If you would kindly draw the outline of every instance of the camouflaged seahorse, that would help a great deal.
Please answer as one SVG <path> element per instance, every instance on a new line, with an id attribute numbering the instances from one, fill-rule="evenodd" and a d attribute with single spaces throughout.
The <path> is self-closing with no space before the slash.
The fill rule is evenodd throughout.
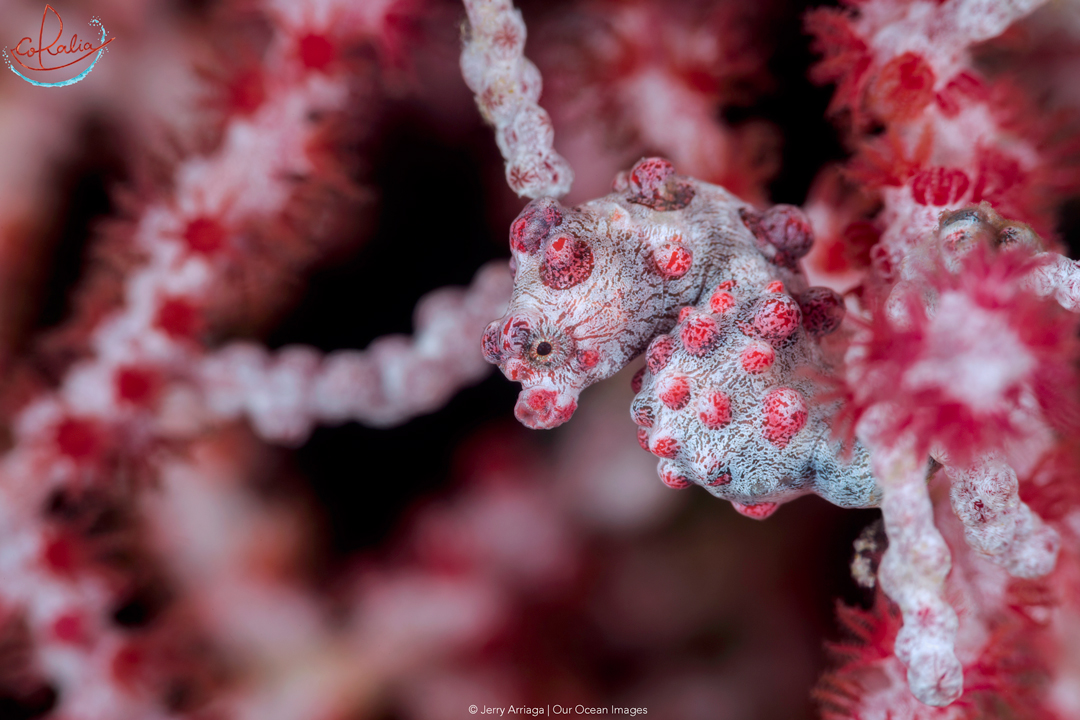
<path id="1" fill-rule="evenodd" d="M 674 327 L 680 308 L 697 302 L 722 279 L 737 277 L 751 287 L 779 279 L 798 292 L 806 289 L 806 282 L 796 268 L 796 260 L 810 249 L 809 225 L 797 209 L 782 205 L 762 214 L 722 188 L 677 175 L 668 161 L 654 158 L 639 161 L 629 173 L 620 174 L 611 195 L 569 209 L 550 198 L 532 201 L 511 226 L 510 242 L 516 286 L 506 315 L 488 326 L 483 338 L 484 356 L 523 387 L 514 413 L 531 428 L 553 428 L 572 417 L 581 389 L 613 375 L 643 351 L 654 338 Z"/>

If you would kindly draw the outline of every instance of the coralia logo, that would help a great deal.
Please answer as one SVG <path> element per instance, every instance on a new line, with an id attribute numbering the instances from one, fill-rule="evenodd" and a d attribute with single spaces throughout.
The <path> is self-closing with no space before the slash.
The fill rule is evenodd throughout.
<path id="1" fill-rule="evenodd" d="M 80 41 L 76 33 L 66 43 L 62 42 L 63 22 L 58 12 L 50 5 L 46 5 L 42 18 L 37 45 L 35 46 L 31 37 L 23 37 L 12 51 L 5 47 L 3 53 L 8 66 L 14 73 L 31 84 L 41 87 L 62 87 L 72 85 L 86 77 L 100 60 L 105 48 L 114 38 L 106 39 L 106 31 L 98 18 L 93 18 L 89 23 L 100 30 L 99 44 L 95 46 L 92 41 Z M 57 81 L 45 81 L 42 76 L 37 74 L 71 67 L 97 53 L 88 66 L 74 77 Z M 44 41 L 46 25 L 51 14 L 60 25 L 55 36 L 47 45 Z M 46 56 L 56 59 L 46 65 Z M 23 70 L 31 74 L 24 74 Z"/>

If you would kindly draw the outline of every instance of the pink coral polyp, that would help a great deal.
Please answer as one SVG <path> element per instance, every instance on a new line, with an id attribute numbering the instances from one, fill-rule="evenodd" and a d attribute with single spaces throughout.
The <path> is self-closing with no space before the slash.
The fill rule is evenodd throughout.
<path id="1" fill-rule="evenodd" d="M 953 462 L 963 464 L 977 454 L 1024 435 L 1024 428 L 1016 424 L 1015 414 L 1023 389 L 1029 387 L 1052 418 L 1068 415 L 1072 368 L 1077 356 L 1077 316 L 1062 309 L 1055 301 L 1041 299 L 1024 288 L 1023 278 L 1036 271 L 1042 261 L 1023 248 L 997 253 L 986 243 L 971 245 L 954 273 L 947 268 L 943 258 L 916 279 L 897 286 L 888 304 L 877 311 L 866 332 L 856 339 L 859 359 L 850 385 L 853 397 L 848 409 L 857 415 L 874 403 L 890 403 L 893 433 L 911 433 L 925 450 L 933 440 L 941 446 Z M 923 303 L 928 292 L 936 299 L 932 312 Z"/>
<path id="2" fill-rule="evenodd" d="M 907 52 L 892 59 L 884 65 L 877 76 L 870 84 L 868 101 L 872 109 L 883 119 L 894 120 L 910 118 L 919 114 L 934 98 L 935 74 L 932 68 L 921 55 L 911 52 Z"/>
<path id="3" fill-rule="evenodd" d="M 970 183 L 968 175 L 958 168 L 932 167 L 918 172 L 911 182 L 913 200 L 922 205 L 943 206 L 952 205 L 960 201 L 967 193 Z"/>

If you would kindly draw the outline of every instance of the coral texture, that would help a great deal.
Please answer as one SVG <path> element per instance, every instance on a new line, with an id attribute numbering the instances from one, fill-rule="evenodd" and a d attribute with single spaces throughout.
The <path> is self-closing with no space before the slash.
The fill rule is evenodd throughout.
<path id="1" fill-rule="evenodd" d="M 1005 82 L 988 80 L 972 64 L 970 46 L 997 36 L 1040 3 L 989 3 L 867 2 L 847 10 L 817 10 L 807 20 L 826 58 L 816 69 L 819 79 L 839 82 L 832 109 L 846 118 L 856 154 L 849 167 L 883 205 L 873 222 L 879 240 L 870 252 L 871 272 L 860 288 L 869 324 L 856 333 L 847 352 L 846 375 L 858 436 L 871 450 L 884 494 L 882 508 L 891 544 L 881 562 L 882 587 L 901 607 L 904 622 L 895 640 L 897 656 L 907 664 L 910 688 L 922 702 L 943 706 L 961 696 L 961 662 L 952 650 L 958 633 L 957 617 L 948 607 L 945 588 L 951 565 L 948 549 L 935 528 L 923 478 L 927 452 L 945 466 L 943 474 L 954 482 L 953 503 L 971 547 L 1023 578 L 1045 574 L 1053 568 L 1059 545 L 1058 532 L 1047 526 L 1018 499 L 1013 470 L 1022 475 L 1074 430 L 1069 426 L 1076 317 L 1037 297 L 1052 296 L 1068 309 L 1075 263 L 1045 249 L 1035 230 L 1044 235 L 1051 227 L 1047 212 L 1057 179 L 1069 177 L 1068 152 L 1054 150 L 1054 132 L 1031 114 L 1029 100 Z"/>
<path id="2" fill-rule="evenodd" d="M 825 720 L 1069 720 L 1080 716 L 1080 340 L 1080 264 L 1063 254 L 1077 232 L 1080 15 L 1072 3 L 1029 0 L 855 0 L 816 10 L 811 0 L 571 0 L 514 4 L 507 0 L 218 0 L 178 3 L 96 0 L 92 7 L 118 39 L 79 85 L 41 92 L 11 75 L 0 84 L 0 561 L 0 718 L 66 720 L 338 720 L 345 718 L 445 720 L 481 714 L 606 714 L 711 720 L 716 717 L 810 719 L 809 687 Z M 3 27 L 36 35 L 42 9 L 32 0 L 8 0 Z M 838 595 L 842 637 L 824 666 L 819 649 Z M 837 551 L 855 539 L 850 582 Z M 65 5 L 65 36 L 85 20 Z"/>
<path id="3" fill-rule="evenodd" d="M 268 441 L 296 446 L 306 440 L 315 424 L 354 421 L 377 427 L 393 425 L 442 406 L 456 390 L 481 378 L 487 369 L 474 344 L 475 331 L 491 314 L 504 308 L 511 279 L 501 263 L 483 268 L 467 291 L 446 287 L 426 297 L 416 306 L 415 336 L 384 336 L 365 351 L 342 350 L 324 357 L 311 347 L 297 346 L 271 354 L 256 344 L 233 344 L 205 357 L 195 374 L 209 415 L 219 422 L 246 415 L 259 435 Z"/>
<path id="4" fill-rule="evenodd" d="M 507 316 L 489 326 L 483 341 L 486 357 L 524 385 L 515 413 L 530 428 L 554 428 L 573 415 L 580 390 L 625 365 L 649 343 L 632 411 L 641 446 L 661 458 L 657 472 L 669 488 L 701 484 L 751 518 L 767 518 L 782 501 L 812 491 L 842 506 L 880 505 L 890 543 L 880 562 L 881 587 L 903 613 L 894 646 L 914 695 L 928 705 L 946 706 L 962 694 L 963 669 L 954 652 L 959 620 L 942 591 L 951 566 L 925 487 L 929 453 L 953 482 L 952 501 L 970 546 L 1019 577 L 1039 577 L 1054 569 L 1060 537 L 1018 498 L 1015 471 L 999 453 L 1014 454 L 1023 443 L 1029 459 L 1046 452 L 1068 411 L 1045 393 L 1071 378 L 1076 317 L 1046 306 L 1048 295 L 1072 310 L 1075 264 L 1050 251 L 1029 226 L 1001 219 L 1001 211 L 1041 224 L 1040 209 L 1028 195 L 1042 166 L 1034 145 L 995 150 L 1008 132 L 974 74 L 964 68 L 966 46 L 998 35 L 1037 3 L 971 8 L 964 3 L 860 2 L 856 12 L 818 11 L 809 21 L 827 53 L 818 77 L 841 81 L 833 111 L 846 110 L 854 132 L 863 133 L 873 121 L 886 124 L 882 139 L 862 138 L 855 168 L 882 191 L 884 225 L 860 307 L 867 320 L 850 337 L 844 378 L 850 396 L 842 410 L 853 420 L 858 442 L 849 454 L 830 435 L 830 420 L 842 403 L 819 401 L 815 381 L 834 374 L 817 341 L 842 322 L 844 303 L 828 288 L 809 288 L 798 266 L 813 244 L 809 221 L 796 210 L 779 206 L 760 214 L 696 181 L 680 178 L 665 160 L 644 159 L 615 181 L 615 194 L 568 210 L 548 200 L 533 201 L 511 228 L 515 291 Z M 962 145 L 950 140 L 964 130 L 971 134 Z M 981 205 L 949 214 L 970 201 Z"/>
<path id="5" fill-rule="evenodd" d="M 577 196 L 584 198 L 599 194 L 612 175 L 643 155 L 659 155 L 671 160 L 682 173 L 725 188 L 751 203 L 767 202 L 764 184 L 776 174 L 779 164 L 779 134 L 770 122 L 756 118 L 731 123 L 723 113 L 727 106 L 745 104 L 767 92 L 774 85 L 766 67 L 773 34 L 769 25 L 779 7 L 773 2 L 746 3 L 718 0 L 672 3 L 661 0 L 592 0 L 578 5 L 574 13 L 540 25 L 538 35 L 551 38 L 534 55 L 549 79 L 544 101 L 559 128 L 560 145 L 574 160 L 580 176 Z"/>
<path id="6" fill-rule="evenodd" d="M 268 581 L 249 550 L 261 545 L 271 566 L 296 552 L 291 541 L 267 530 L 261 508 L 230 483 L 243 476 L 243 451 L 224 451 L 205 439 L 244 410 L 266 438 L 295 445 L 309 433 L 314 418 L 336 422 L 361 414 L 372 424 L 400 421 L 444 401 L 462 383 L 473 382 L 485 365 L 473 341 L 487 316 L 501 311 L 509 290 L 505 267 L 482 271 L 470 294 L 445 289 L 418 308 L 416 342 L 390 337 L 367 353 L 344 353 L 324 361 L 312 348 L 289 348 L 268 361 L 264 350 L 243 345 L 211 350 L 211 332 L 225 332 L 238 298 L 260 300 L 325 252 L 323 229 L 358 194 L 332 152 L 342 114 L 371 83 L 357 82 L 347 57 L 358 48 L 375 44 L 388 53 L 395 39 L 392 19 L 404 6 L 269 2 L 258 8 L 259 20 L 273 30 L 256 62 L 220 78 L 222 124 L 210 149 L 182 156 L 172 165 L 166 189 L 135 205 L 130 223 L 113 238 L 112 259 L 83 287 L 76 315 L 55 337 L 56 346 L 70 353 L 53 388 L 25 371 L 8 406 L 12 442 L 0 465 L 5 584 L 0 596 L 6 632 L 19 632 L 18 654 L 5 658 L 3 695 L 28 708 L 39 703 L 44 677 L 47 710 L 62 718 L 147 718 L 202 711 L 234 717 L 325 717 L 351 705 L 355 671 L 334 670 L 338 653 L 355 656 L 357 669 L 370 665 L 356 648 L 329 637 L 317 605 L 295 583 Z M 429 624 L 430 640 L 450 642 L 482 622 L 471 611 L 487 602 L 484 589 L 404 580 L 357 602 L 360 617 L 380 615 L 370 604 L 395 606 L 417 592 L 439 599 L 448 608 L 443 625 Z M 282 668 L 249 676 L 246 687 L 226 682 L 227 666 L 288 665 L 293 650 L 331 668 L 327 677 L 306 688 L 300 679 L 285 699 L 276 687 Z M 120 608 L 131 602 L 135 615 L 160 602 L 134 597 L 177 592 L 148 632 L 131 634 Z M 379 647 L 361 627 L 359 647 Z M 454 602 L 468 607 L 455 617 Z M 164 491 L 149 498 L 147 487 Z"/>

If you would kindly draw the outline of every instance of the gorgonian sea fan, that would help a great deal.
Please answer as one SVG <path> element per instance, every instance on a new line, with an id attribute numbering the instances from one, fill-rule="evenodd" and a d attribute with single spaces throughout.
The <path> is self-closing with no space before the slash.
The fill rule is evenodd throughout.
<path id="1" fill-rule="evenodd" d="M 1040 298 L 1028 289 L 1025 279 L 1046 261 L 1023 248 L 999 252 L 982 243 L 959 261 L 961 267 L 948 269 L 943 251 L 934 256 L 917 282 L 900 283 L 887 301 L 876 306 L 854 341 L 856 352 L 849 355 L 848 399 L 843 418 L 857 420 L 875 404 L 890 406 L 890 420 L 880 428 L 882 442 L 890 443 L 910 433 L 920 450 L 941 449 L 952 463 L 963 463 L 980 453 L 1005 446 L 1027 434 L 1033 398 L 1050 426 L 1062 431 L 1075 427 L 1076 408 L 1074 367 L 1080 351 L 1077 340 L 1078 317 L 1049 298 Z"/>

